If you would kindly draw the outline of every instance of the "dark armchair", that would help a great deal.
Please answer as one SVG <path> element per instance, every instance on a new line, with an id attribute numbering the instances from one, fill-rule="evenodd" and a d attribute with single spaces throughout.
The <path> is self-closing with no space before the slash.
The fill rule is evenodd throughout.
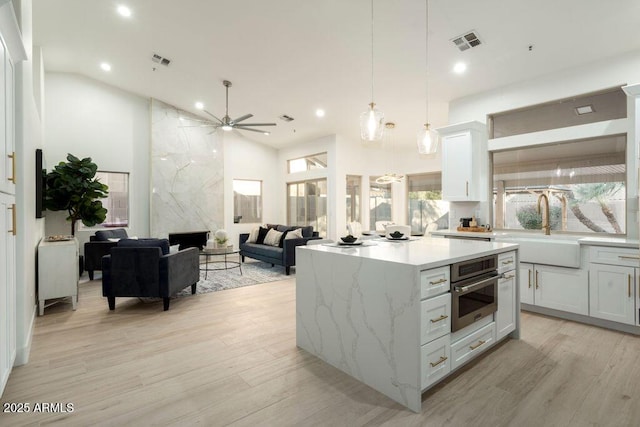
<path id="1" fill-rule="evenodd" d="M 163 298 L 164 311 L 168 310 L 171 296 L 177 293 L 186 287 L 191 286 L 192 295 L 196 293 L 196 285 L 199 280 L 199 252 L 197 248 L 190 248 L 170 254 L 167 239 L 144 239 L 142 240 L 121 240 L 116 247 L 112 248 L 110 255 L 103 257 L 102 262 L 102 278 L 103 296 L 108 297 L 109 310 L 115 310 L 115 297 L 152 297 Z"/>
<path id="2" fill-rule="evenodd" d="M 84 269 L 88 271 L 89 279 L 94 280 L 94 270 L 102 270 L 102 257 L 109 254 L 111 249 L 117 245 L 117 240 L 129 238 L 125 229 L 110 229 L 97 231 L 94 236 L 90 236 L 90 241 L 85 243 L 84 248 Z"/>

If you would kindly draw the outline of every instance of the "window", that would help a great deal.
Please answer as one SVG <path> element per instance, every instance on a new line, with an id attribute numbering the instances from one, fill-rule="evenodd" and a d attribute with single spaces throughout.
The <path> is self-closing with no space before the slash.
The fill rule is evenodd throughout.
<path id="1" fill-rule="evenodd" d="M 376 230 L 376 221 L 392 221 L 392 201 L 391 184 L 379 184 L 375 182 L 377 177 L 371 176 L 369 186 L 370 190 L 369 195 L 369 205 L 370 230 Z"/>
<path id="2" fill-rule="evenodd" d="M 288 160 L 288 173 L 294 173 L 327 168 L 327 153 L 325 152 L 296 159 Z"/>
<path id="3" fill-rule="evenodd" d="M 550 224 L 552 230 L 575 232 L 588 232 L 626 234 L 626 135 L 610 136 L 562 143 L 551 146 L 523 148 L 493 153 L 494 213 L 495 228 L 512 229 L 541 229 L 542 217 L 537 212 L 537 199 L 542 194 L 546 194 L 550 204 Z"/>
<path id="4" fill-rule="evenodd" d="M 233 182 L 234 206 L 234 223 L 238 223 L 242 221 L 244 223 L 262 223 L 262 181 L 234 179 Z"/>
<path id="5" fill-rule="evenodd" d="M 346 223 L 355 222 L 360 222 L 361 220 L 360 212 L 361 194 L 362 178 L 359 176 L 346 175 Z"/>
<path id="6" fill-rule="evenodd" d="M 129 184 L 129 174 L 120 172 L 104 172 L 98 171 L 95 176 L 100 182 L 108 186 L 108 195 L 105 199 L 101 199 L 102 204 L 107 210 L 107 215 L 105 221 L 99 226 L 106 227 L 127 227 L 129 214 L 128 208 Z"/>
<path id="7" fill-rule="evenodd" d="M 318 231 L 320 236 L 326 236 L 327 228 L 327 179 L 319 179 L 287 184 L 288 202 L 288 216 L 287 220 L 289 225 L 305 226 L 312 225 L 315 231 Z"/>
<path id="8" fill-rule="evenodd" d="M 443 229 L 449 228 L 449 203 L 442 200 L 442 184 L 441 173 L 427 173 L 427 174 L 407 175 L 408 224 L 410 224 L 412 234 L 424 234 L 428 226 L 430 230 Z"/>

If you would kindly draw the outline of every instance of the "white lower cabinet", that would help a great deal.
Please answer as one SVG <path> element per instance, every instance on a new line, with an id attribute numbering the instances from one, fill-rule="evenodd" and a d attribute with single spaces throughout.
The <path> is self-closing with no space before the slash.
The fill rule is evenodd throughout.
<path id="1" fill-rule="evenodd" d="M 590 316 L 597 318 L 633 325 L 638 325 L 637 299 L 640 292 L 637 288 L 638 276 L 638 268 L 634 267 L 638 264 L 638 251 L 633 249 L 601 247 L 590 247 L 589 285 L 590 293 Z"/>
<path id="2" fill-rule="evenodd" d="M 425 344 L 432 340 L 440 337 L 451 332 L 451 294 L 447 293 L 428 299 L 421 301 L 421 344 Z"/>
<path id="3" fill-rule="evenodd" d="M 483 352 L 494 344 L 496 340 L 496 327 L 495 322 L 493 322 L 454 343 L 451 344 L 451 369 L 455 369 L 462 365 L 477 355 Z"/>
<path id="4" fill-rule="evenodd" d="M 448 374 L 451 370 L 450 335 L 448 334 L 421 346 L 421 362 L 422 366 L 421 383 L 423 389 L 437 382 Z"/>
<path id="5" fill-rule="evenodd" d="M 512 270 L 504 273 L 504 276 L 498 282 L 498 308 L 495 315 L 497 340 L 499 340 L 516 329 L 516 271 Z"/>
<path id="6" fill-rule="evenodd" d="M 15 197 L 4 193 L 0 193 L 0 396 L 1 396 L 12 368 L 16 355 L 16 288 L 15 265 L 15 248 L 16 242 L 15 233 L 16 221 L 15 208 Z"/>
<path id="7" fill-rule="evenodd" d="M 521 302 L 547 308 L 585 315 L 589 315 L 589 298 L 588 271 L 584 269 L 569 268 L 535 264 L 520 263 L 520 280 Z"/>

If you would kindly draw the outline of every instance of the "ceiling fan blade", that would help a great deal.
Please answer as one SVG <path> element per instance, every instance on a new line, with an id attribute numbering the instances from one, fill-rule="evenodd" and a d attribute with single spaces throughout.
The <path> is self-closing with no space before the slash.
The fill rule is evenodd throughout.
<path id="1" fill-rule="evenodd" d="M 265 133 L 265 131 L 263 130 L 248 128 L 240 126 L 234 126 L 234 129 L 237 129 L 245 131 L 249 131 L 261 133 Z"/>
<path id="2" fill-rule="evenodd" d="M 274 123 L 243 123 L 238 126 L 275 126 L 278 124 Z"/>
<path id="3" fill-rule="evenodd" d="M 253 115 L 251 114 L 247 114 L 231 121 L 232 124 L 238 123 L 249 118 L 253 117 Z"/>
<path id="4" fill-rule="evenodd" d="M 224 122 L 217 117 L 208 111 L 206 110 L 201 110 L 203 111 L 207 114 L 214 118 L 216 120 L 221 124 Z"/>
<path id="5" fill-rule="evenodd" d="M 209 123 L 211 124 L 192 125 L 183 125 L 179 126 L 180 128 L 184 128 L 203 127 L 219 127 L 219 126 L 213 123 Z"/>

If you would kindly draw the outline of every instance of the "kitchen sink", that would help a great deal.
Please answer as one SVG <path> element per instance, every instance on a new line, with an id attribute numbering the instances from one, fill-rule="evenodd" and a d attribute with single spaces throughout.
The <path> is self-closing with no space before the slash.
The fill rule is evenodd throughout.
<path id="1" fill-rule="evenodd" d="M 578 242 L 578 237 L 570 236 L 556 236 L 552 235 L 528 236 L 507 235 L 505 236 L 497 236 L 495 241 L 500 242 L 518 243 L 520 247 L 519 253 L 521 262 L 533 263 L 576 268 L 580 267 L 581 256 L 580 255 L 580 245 Z"/>

